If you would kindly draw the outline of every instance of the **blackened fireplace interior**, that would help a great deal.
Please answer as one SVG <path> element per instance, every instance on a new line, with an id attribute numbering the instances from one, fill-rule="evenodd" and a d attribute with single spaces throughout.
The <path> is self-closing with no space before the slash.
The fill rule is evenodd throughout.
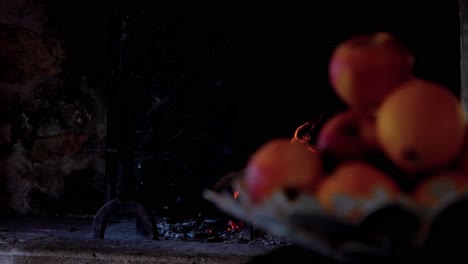
<path id="1" fill-rule="evenodd" d="M 243 168 L 250 154 L 266 140 L 277 137 L 291 137 L 295 129 L 304 122 L 323 114 L 329 116 L 344 109 L 345 105 L 334 94 L 328 82 L 327 69 L 329 56 L 338 43 L 353 35 L 381 30 L 393 32 L 406 43 L 415 56 L 415 74 L 447 85 L 458 97 L 460 93 L 460 42 L 458 1 L 421 2 L 417 1 L 323 1 L 306 4 L 284 4 L 204 6 L 170 8 L 157 1 L 134 0 L 96 1 L 49 1 L 23 1 L 17 17 L 4 17 L 0 22 L 2 41 L 0 45 L 1 153 L 2 174 L 0 194 L 3 218 L 26 214 L 73 214 L 96 215 L 101 224 L 105 224 L 107 214 L 115 210 L 109 202 L 115 200 L 142 216 L 155 214 L 179 219 L 216 217 L 223 214 L 201 196 L 204 188 L 212 188 L 225 175 Z M 6 0 L 4 12 L 18 7 Z M 102 226 L 95 226 L 97 231 L 103 231 Z"/>

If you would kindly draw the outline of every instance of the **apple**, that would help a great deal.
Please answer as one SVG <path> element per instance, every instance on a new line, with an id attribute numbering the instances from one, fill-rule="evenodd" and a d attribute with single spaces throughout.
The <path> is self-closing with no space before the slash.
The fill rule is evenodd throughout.
<path id="1" fill-rule="evenodd" d="M 332 86 L 338 96 L 351 107 L 362 113 L 372 115 L 382 101 L 396 86 L 410 78 L 413 74 L 413 57 L 411 53 L 395 35 L 387 32 L 376 32 L 374 33 L 357 35 L 346 40 L 339 44 L 334 50 L 329 62 L 329 79 Z"/>
<path id="2" fill-rule="evenodd" d="M 335 115 L 325 123 L 318 133 L 316 144 L 316 148 L 320 151 L 330 154 L 340 160 L 344 160 L 359 159 L 364 157 L 364 155 L 377 148 L 377 141 L 375 133 L 375 124 L 373 119 L 362 117 L 352 110 L 346 110 Z"/>
<path id="3" fill-rule="evenodd" d="M 376 114 L 376 132 L 378 141 L 382 149 L 391 160 L 401 169 L 411 175 L 416 175 L 420 172 L 427 172 L 447 166 L 456 161 L 462 151 L 465 135 L 465 122 L 463 110 L 460 101 L 448 88 L 438 83 L 418 78 L 414 78 L 398 86 L 382 103 Z"/>
<path id="4" fill-rule="evenodd" d="M 310 193 L 312 194 L 315 190 L 323 171 L 321 159 L 318 152 L 314 152 L 309 150 L 306 144 L 295 143 L 291 143 L 290 139 L 282 138 L 277 138 L 268 141 L 258 148 L 250 158 L 247 164 L 244 177 L 246 191 L 252 203 L 260 203 L 272 195 L 275 191 L 283 191 L 287 194 Z"/>
<path id="5" fill-rule="evenodd" d="M 330 174 L 322 180 L 317 189 L 316 196 L 326 211 L 334 215 L 350 220 L 358 220 L 377 207 L 389 202 L 393 201 L 402 193 L 396 182 L 388 175 L 382 171 L 363 161 L 350 161 L 341 164 Z"/>

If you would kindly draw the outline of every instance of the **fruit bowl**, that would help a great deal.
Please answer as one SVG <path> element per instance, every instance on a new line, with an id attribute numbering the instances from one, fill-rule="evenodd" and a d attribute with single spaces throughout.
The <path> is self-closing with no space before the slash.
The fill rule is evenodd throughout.
<path id="1" fill-rule="evenodd" d="M 468 263 L 468 251 L 464 246 L 468 241 L 468 158 L 468 124 L 459 99 L 443 85 L 418 77 L 413 70 L 414 56 L 396 36 L 388 32 L 376 32 L 372 34 L 354 36 L 338 45 L 330 58 L 328 74 L 332 88 L 348 107 L 332 116 L 318 129 L 318 120 L 309 122 L 297 128 L 293 139 L 273 138 L 258 148 L 250 157 L 243 175 L 232 182 L 233 189 L 239 192 L 237 200 L 232 195 L 205 190 L 204 196 L 227 213 L 265 230 L 282 236 L 297 244 L 340 262 L 348 260 L 359 262 L 375 258 L 399 260 L 433 260 L 441 257 L 462 259 Z"/>
<path id="2" fill-rule="evenodd" d="M 420 208 L 403 195 L 397 199 L 388 200 L 384 199 L 374 199 L 359 218 L 352 219 L 328 213 L 312 195 L 304 193 L 299 193 L 293 197 L 282 191 L 277 191 L 261 203 L 252 203 L 247 194 L 242 177 L 232 182 L 232 188 L 240 193 L 235 199 L 230 193 L 220 193 L 209 189 L 204 191 L 204 197 L 223 211 L 237 218 L 264 230 L 284 237 L 295 244 L 319 253 L 324 256 L 339 261 L 355 260 L 363 257 L 386 258 L 393 257 L 396 251 L 401 249 L 414 252 L 425 250 L 427 245 L 435 245 L 434 240 L 448 247 L 451 241 L 440 241 L 441 230 L 458 228 L 461 232 L 466 229 L 460 221 L 468 217 L 462 216 L 458 212 L 468 212 L 468 193 L 455 193 L 445 196 L 436 207 L 428 208 Z M 459 218 L 459 221 L 452 221 L 454 217 Z"/>

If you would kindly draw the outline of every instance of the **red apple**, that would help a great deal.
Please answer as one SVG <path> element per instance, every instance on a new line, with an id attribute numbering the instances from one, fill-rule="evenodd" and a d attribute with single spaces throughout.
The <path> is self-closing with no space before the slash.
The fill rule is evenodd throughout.
<path id="1" fill-rule="evenodd" d="M 333 116 L 330 120 L 328 120 L 320 130 L 317 139 L 316 146 L 319 151 L 326 152 L 341 160 L 359 159 L 372 150 L 377 149 L 377 143 L 375 132 L 375 125 L 372 119 L 364 118 L 351 110 L 347 110 Z"/>
<path id="2" fill-rule="evenodd" d="M 269 197 L 276 191 L 292 191 L 298 193 L 302 192 L 313 193 L 317 185 L 322 174 L 322 163 L 318 152 L 314 152 L 309 150 L 306 144 L 294 143 L 290 143 L 290 139 L 282 138 L 277 139 L 273 139 L 263 144 L 251 157 L 246 167 L 245 174 L 245 184 L 246 190 L 250 199 L 253 203 L 258 203 Z"/>
<path id="3" fill-rule="evenodd" d="M 329 78 L 332 86 L 339 97 L 351 107 L 356 109 L 360 112 L 372 114 L 385 97 L 391 91 L 398 85 L 412 76 L 413 64 L 413 57 L 410 52 L 395 35 L 387 32 L 375 32 L 377 33 L 357 35 L 344 41 L 336 47 L 330 59 L 329 66 Z"/>

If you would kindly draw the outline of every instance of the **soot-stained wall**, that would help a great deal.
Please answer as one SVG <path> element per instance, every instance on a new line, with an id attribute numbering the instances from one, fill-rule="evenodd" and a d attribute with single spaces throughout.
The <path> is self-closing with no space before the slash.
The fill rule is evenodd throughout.
<path id="1" fill-rule="evenodd" d="M 415 74 L 447 85 L 455 94 L 459 95 L 459 27 L 457 2 L 429 3 L 409 3 L 405 1 L 325 1 L 307 5 L 191 6 L 168 7 L 156 1 L 107 1 L 5 0 L 0 2 L 0 95 L 1 205 L 21 213 L 39 212 L 94 213 L 107 200 L 106 171 L 114 173 L 113 151 L 125 149 L 133 167 L 131 174 L 143 183 L 143 196 L 157 207 L 170 207 L 195 214 L 206 205 L 201 197 L 201 190 L 212 185 L 225 174 L 242 168 L 251 153 L 266 140 L 276 137 L 290 137 L 298 125 L 320 114 L 337 112 L 345 108 L 329 86 L 327 68 L 329 56 L 338 43 L 353 35 L 380 30 L 390 31 L 402 39 L 415 55 Z"/>

